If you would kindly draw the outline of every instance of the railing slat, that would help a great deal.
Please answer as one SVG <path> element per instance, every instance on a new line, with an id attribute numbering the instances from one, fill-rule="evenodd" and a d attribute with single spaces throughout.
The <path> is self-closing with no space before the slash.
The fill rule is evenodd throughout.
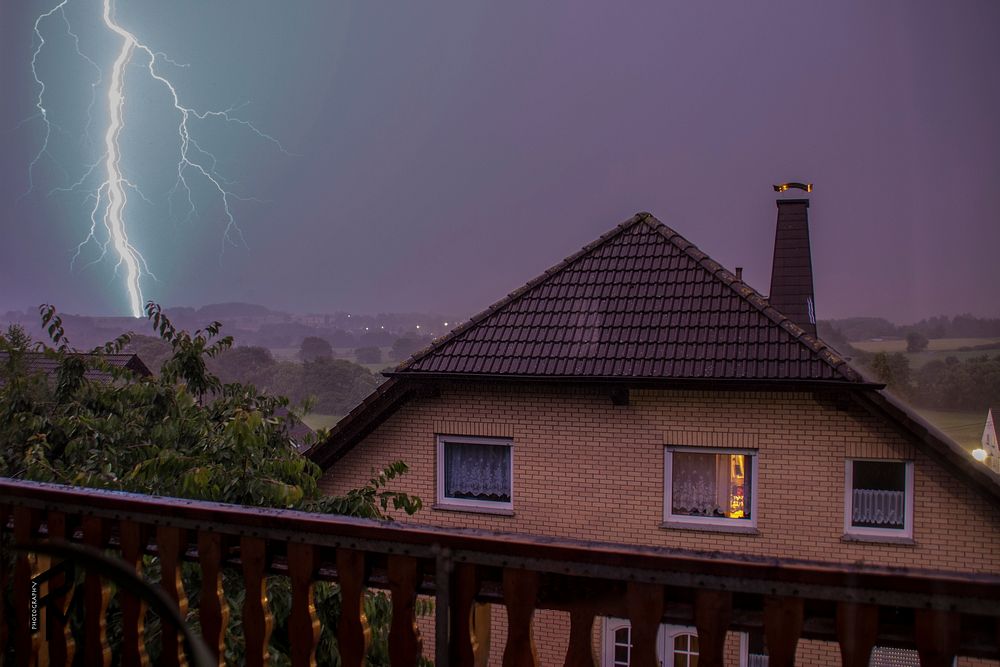
<path id="1" fill-rule="evenodd" d="M 273 622 L 268 600 L 265 575 L 267 563 L 266 542 L 262 539 L 250 537 L 242 537 L 240 543 L 240 551 L 245 587 L 245 595 L 242 613 L 245 647 L 245 660 L 248 667 L 262 667 L 269 662 L 268 646 Z"/>
<path id="2" fill-rule="evenodd" d="M 768 660 L 768 667 L 794 667 L 797 644 L 802 631 L 804 620 L 804 601 L 800 598 L 766 596 L 764 603 L 764 627 Z"/>
<path id="3" fill-rule="evenodd" d="M 475 667 L 476 659 L 473 641 L 472 616 L 475 597 L 478 593 L 480 581 L 476 566 L 468 563 L 455 563 L 452 575 L 452 584 L 449 599 L 450 614 L 449 649 L 450 667 Z"/>
<path id="4" fill-rule="evenodd" d="M 119 602 L 122 612 L 122 629 L 121 660 L 123 667 L 145 667 L 150 664 L 145 645 L 145 624 L 146 604 L 142 599 L 123 589 L 119 591 Z M 138 574 L 142 574 L 142 559 L 146 546 L 143 539 L 144 528 L 134 521 L 124 520 L 119 523 L 121 554 L 122 559 Z"/>
<path id="5" fill-rule="evenodd" d="M 636 667 L 658 667 L 659 663 L 656 650 L 659 626 L 664 612 L 664 590 L 662 586 L 635 582 L 628 582 L 626 592 L 626 605 L 631 626 L 631 666 Z"/>
<path id="6" fill-rule="evenodd" d="M 156 539 L 161 570 L 161 586 L 168 597 L 177 605 L 182 617 L 186 617 L 188 606 L 187 598 L 183 585 L 181 570 L 181 560 L 187 547 L 186 530 L 171 526 L 159 526 L 156 531 Z M 171 667 L 177 667 L 187 664 L 182 635 L 179 629 L 165 619 L 161 619 L 161 635 L 162 639 L 161 664 Z"/>
<path id="7" fill-rule="evenodd" d="M 75 644 L 66 615 L 71 597 L 69 588 L 63 592 L 61 589 L 72 586 L 74 580 L 64 571 L 53 576 L 49 583 L 50 598 L 47 611 L 47 621 L 49 628 L 49 663 L 51 667 L 63 667 L 72 663 L 75 652 Z M 49 539 L 68 540 L 71 534 L 66 515 L 62 512 L 50 511 L 46 519 Z M 59 564 L 53 561 L 53 567 Z"/>
<path id="8" fill-rule="evenodd" d="M 702 667 L 724 667 L 724 649 L 727 631 L 732 619 L 732 594 L 726 591 L 701 589 L 695 593 L 694 609 L 695 623 L 698 636 L 699 657 L 698 664 Z"/>
<path id="9" fill-rule="evenodd" d="M 593 625 L 596 614 L 594 608 L 587 603 L 575 605 L 570 612 L 570 635 L 564 663 L 564 667 L 593 666 L 597 664 L 593 649 L 592 638 Z"/>
<path id="10" fill-rule="evenodd" d="M 876 605 L 842 602 L 837 605 L 836 620 L 836 633 L 840 648 L 843 667 L 868 667 L 872 650 L 877 640 L 879 619 L 878 609 Z"/>
<path id="11" fill-rule="evenodd" d="M 337 570 L 341 592 L 341 613 L 338 626 L 338 643 L 342 667 L 362 667 L 371 637 L 371 633 L 363 606 L 364 582 L 364 552 L 348 549 L 338 549 L 336 555 Z"/>
<path id="12" fill-rule="evenodd" d="M 202 581 L 200 592 L 199 615 L 202 637 L 206 645 L 219 664 L 223 664 L 225 637 L 224 633 L 229 621 L 229 610 L 225 600 L 222 585 L 222 534 L 203 530 L 198 533 L 198 550 Z"/>
<path id="13" fill-rule="evenodd" d="M 921 667 L 952 667 L 960 644 L 960 618 L 958 614 L 944 611 L 927 609 L 917 609 L 915 613 L 915 621 L 914 634 Z"/>
<path id="14" fill-rule="evenodd" d="M 97 572 L 88 570 L 85 575 L 84 584 L 84 601 L 85 605 L 84 622 L 84 664 L 97 667 L 111 665 L 112 652 L 107 640 L 107 608 L 110 601 L 110 587 Z M 94 516 L 85 516 L 82 521 L 83 539 L 85 544 L 96 549 L 103 550 L 107 544 L 107 524 L 102 518 Z"/>
<path id="15" fill-rule="evenodd" d="M 392 618 L 389 636 L 389 647 L 390 661 L 393 667 L 416 667 L 422 652 L 422 644 L 419 631 L 416 625 L 415 604 L 420 572 L 416 558 L 391 554 L 388 558 L 388 580 L 392 603 Z"/>
<path id="16" fill-rule="evenodd" d="M 314 602 L 314 578 L 319 565 L 319 552 L 316 546 L 294 542 L 288 545 L 287 554 L 292 596 L 292 604 L 289 619 L 289 637 L 291 648 L 291 663 L 293 667 L 315 667 L 317 663 L 315 653 L 321 630 Z"/>
<path id="17" fill-rule="evenodd" d="M 2 564 L 5 566 L 0 566 L 0 655 L 6 655 L 8 639 L 8 620 L 5 611 L 7 605 L 6 592 L 9 579 L 9 573 L 5 563 Z M 0 506 L 0 544 L 4 544 L 10 512 L 9 508 L 6 505 Z"/>
<path id="18" fill-rule="evenodd" d="M 32 630 L 32 584 L 31 579 L 34 574 L 34 556 L 19 551 L 15 561 L 13 587 L 15 665 L 27 667 L 37 661 L 41 643 L 41 634 Z M 14 524 L 14 541 L 19 544 L 29 543 L 35 539 L 39 521 L 38 511 L 24 507 L 15 507 L 13 512 Z"/>
<path id="19" fill-rule="evenodd" d="M 503 594 L 508 616 L 508 634 L 502 662 L 503 667 L 532 667 L 539 665 L 537 653 L 532 634 L 532 621 L 540 585 L 539 572 L 506 567 L 503 571 Z"/>

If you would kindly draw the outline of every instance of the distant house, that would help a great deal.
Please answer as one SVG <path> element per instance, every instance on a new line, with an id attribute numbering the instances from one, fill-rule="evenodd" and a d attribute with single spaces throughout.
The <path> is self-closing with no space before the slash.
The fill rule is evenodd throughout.
<path id="1" fill-rule="evenodd" d="M 148 377 L 153 374 L 138 355 L 133 353 L 120 353 L 116 354 L 102 354 L 99 358 L 112 367 L 130 370 L 141 377 Z M 24 356 L 25 370 L 29 373 L 40 373 L 50 376 L 54 376 L 58 368 L 58 361 L 40 352 L 26 352 Z M 110 371 L 92 368 L 88 368 L 84 375 L 87 380 L 105 383 L 113 383 L 114 377 Z M 97 355 L 82 353 L 73 353 L 77 356 L 93 359 L 98 359 Z M 8 354 L 0 351 L 0 365 L 5 364 L 8 358 Z M 2 377 L 0 377 L 0 384 L 4 383 Z"/>
<path id="2" fill-rule="evenodd" d="M 307 454 L 326 471 L 320 484 L 327 493 L 342 493 L 365 482 L 374 466 L 402 458 L 411 468 L 401 487 L 429 501 L 421 514 L 406 521 L 770 559 L 776 566 L 793 568 L 798 561 L 926 568 L 958 573 L 1000 572 L 1000 478 L 856 371 L 833 349 L 817 337 L 805 200 L 779 200 L 771 296 L 768 300 L 648 212 L 634 216 L 411 357 Z M 698 641 L 690 606 L 676 604 L 664 618 L 658 641 L 662 665 L 697 665 Z M 593 625 L 594 651 L 601 667 L 629 667 L 632 633 L 627 618 L 606 616 Z M 533 618 L 541 664 L 562 664 L 570 630 L 569 612 L 540 609 Z M 763 638 L 751 618 L 728 633 L 726 661 L 729 665 L 763 664 Z M 797 665 L 841 665 L 838 645 L 806 636 L 798 644 Z M 871 664 L 910 665 L 916 654 L 884 632 Z M 507 618 L 501 607 L 476 620 L 492 628 L 493 646 L 503 646 Z M 435 634 L 424 626 L 425 650 Z M 495 650 L 489 664 L 500 664 Z"/>
<path id="3" fill-rule="evenodd" d="M 1000 417 L 1000 406 L 993 406 L 988 411 L 984 430 L 981 441 L 981 447 L 986 453 L 986 458 L 985 462 L 996 472 L 1000 473 L 1000 439 L 998 436 Z"/>

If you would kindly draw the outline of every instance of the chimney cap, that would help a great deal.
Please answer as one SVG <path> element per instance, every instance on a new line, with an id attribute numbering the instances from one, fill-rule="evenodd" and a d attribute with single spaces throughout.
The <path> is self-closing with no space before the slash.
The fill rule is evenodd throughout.
<path id="1" fill-rule="evenodd" d="M 797 189 L 809 193 L 811 193 L 813 189 L 813 183 L 787 182 L 773 186 L 774 191 L 780 193 L 784 192 L 790 189 Z"/>

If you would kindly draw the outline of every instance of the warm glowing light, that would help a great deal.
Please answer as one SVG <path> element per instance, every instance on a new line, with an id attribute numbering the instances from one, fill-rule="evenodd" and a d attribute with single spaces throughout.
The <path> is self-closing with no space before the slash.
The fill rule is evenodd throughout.
<path id="1" fill-rule="evenodd" d="M 972 456 L 976 461 L 981 462 L 985 462 L 988 455 L 984 449 L 980 448 L 976 448 L 971 452 Z"/>
<path id="2" fill-rule="evenodd" d="M 813 187 L 813 183 L 788 182 L 782 184 L 773 186 L 774 191 L 780 193 L 788 191 L 790 189 L 798 189 L 808 193 L 812 192 Z"/>

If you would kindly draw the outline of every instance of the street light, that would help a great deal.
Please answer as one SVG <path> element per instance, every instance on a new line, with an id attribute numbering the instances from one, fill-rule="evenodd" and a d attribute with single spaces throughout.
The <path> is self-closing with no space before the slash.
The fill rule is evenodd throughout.
<path id="1" fill-rule="evenodd" d="M 977 461 L 983 463 L 986 461 L 988 455 L 986 451 L 982 448 L 977 448 L 971 451 L 972 457 Z"/>

